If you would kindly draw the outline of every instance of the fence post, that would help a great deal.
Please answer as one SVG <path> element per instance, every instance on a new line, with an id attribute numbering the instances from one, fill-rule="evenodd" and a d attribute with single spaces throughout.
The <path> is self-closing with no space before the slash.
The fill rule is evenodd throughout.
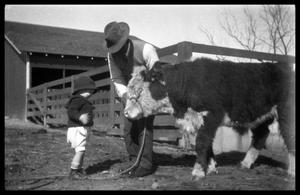
<path id="1" fill-rule="evenodd" d="M 44 110 L 43 115 L 43 122 L 44 126 L 47 126 L 47 109 L 48 111 L 47 104 L 47 89 L 48 85 L 46 84 L 43 90 L 43 108 L 44 106 L 43 112 Z"/>
<path id="2" fill-rule="evenodd" d="M 190 42 L 182 42 L 178 44 L 177 49 L 178 55 L 177 60 L 178 64 L 180 62 L 191 60 L 190 59 L 192 56 L 192 50 L 193 52 L 192 43 Z"/>
<path id="3" fill-rule="evenodd" d="M 115 119 L 114 113 L 115 107 L 114 109 L 115 101 L 115 92 L 114 85 L 112 81 L 110 81 L 110 109 L 109 113 L 110 123 L 111 127 L 113 127 Z"/>
<path id="4" fill-rule="evenodd" d="M 63 72 L 63 77 L 64 79 L 63 88 L 64 90 L 66 86 L 66 82 L 65 79 L 66 81 L 65 76 L 66 69 L 64 67 Z M 65 66 L 65 65 L 64 64 L 64 66 Z"/>
<path id="5" fill-rule="evenodd" d="M 72 74 L 71 79 L 71 95 L 74 91 L 74 76 Z"/>
<path id="6" fill-rule="evenodd" d="M 29 102 L 27 101 L 29 101 L 28 96 L 28 90 L 30 89 L 31 85 L 30 80 L 31 82 L 31 73 L 30 58 L 28 53 L 25 53 L 26 69 L 26 100 L 25 107 L 26 105 L 25 115 L 25 119 L 26 123 L 28 121 L 27 117 L 28 107 Z"/>

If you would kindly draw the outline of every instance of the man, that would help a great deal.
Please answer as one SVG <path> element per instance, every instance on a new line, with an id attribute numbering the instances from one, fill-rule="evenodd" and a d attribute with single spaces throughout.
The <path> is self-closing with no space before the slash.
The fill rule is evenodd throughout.
<path id="1" fill-rule="evenodd" d="M 124 106 L 127 98 L 127 85 L 135 68 L 140 66 L 144 66 L 148 69 L 151 69 L 154 63 L 159 60 L 158 56 L 154 47 L 148 43 L 140 40 L 133 40 L 129 39 L 129 25 L 123 22 L 111 22 L 105 26 L 104 32 L 105 38 L 104 46 L 108 51 L 108 62 L 110 71 L 111 79 L 114 84 L 118 97 L 120 97 Z M 148 175 L 152 173 L 152 159 L 153 145 L 152 141 L 153 137 L 153 127 L 154 115 L 149 117 L 140 119 L 135 121 L 131 121 L 125 118 L 124 125 L 124 138 L 127 151 L 129 155 L 130 163 L 125 163 L 128 167 L 134 163 L 142 143 L 143 133 L 144 128 L 146 127 L 146 135 L 144 148 L 139 166 L 129 174 L 132 177 L 140 177 Z"/>

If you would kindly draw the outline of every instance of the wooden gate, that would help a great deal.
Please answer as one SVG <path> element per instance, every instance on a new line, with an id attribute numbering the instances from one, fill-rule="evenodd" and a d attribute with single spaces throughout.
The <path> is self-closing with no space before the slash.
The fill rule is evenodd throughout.
<path id="1" fill-rule="evenodd" d="M 94 79 L 97 88 L 101 89 L 90 98 L 91 102 L 94 104 L 95 108 L 94 114 L 95 127 L 104 128 L 109 125 L 112 121 L 112 117 L 111 102 L 110 100 L 111 96 L 110 91 L 110 87 L 111 83 L 109 78 L 101 77 L 101 73 L 102 74 L 109 71 L 107 66 L 103 66 L 80 74 L 67 77 L 30 88 L 27 92 L 28 97 L 27 112 L 27 118 L 41 124 L 46 125 L 67 125 L 67 115 L 65 107 L 64 107 L 72 93 L 73 89 L 73 83 L 75 79 L 81 76 L 90 76 L 91 78 L 99 76 L 96 80 Z"/>

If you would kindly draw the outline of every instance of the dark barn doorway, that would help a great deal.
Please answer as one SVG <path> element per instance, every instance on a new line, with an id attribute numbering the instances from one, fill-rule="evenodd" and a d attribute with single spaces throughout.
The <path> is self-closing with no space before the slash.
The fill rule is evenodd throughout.
<path id="1" fill-rule="evenodd" d="M 43 84 L 47 82 L 53 81 L 59 79 L 73 75 L 79 74 L 83 72 L 85 72 L 85 70 L 66 70 L 62 69 L 46 68 L 32 67 L 31 73 L 32 77 L 31 84 L 32 87 Z M 64 72 L 65 70 L 65 74 Z"/>

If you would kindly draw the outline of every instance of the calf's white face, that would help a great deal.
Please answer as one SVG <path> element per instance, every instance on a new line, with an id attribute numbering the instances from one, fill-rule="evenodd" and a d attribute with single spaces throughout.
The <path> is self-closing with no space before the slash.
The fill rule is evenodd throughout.
<path id="1" fill-rule="evenodd" d="M 142 116 L 145 117 L 156 114 L 161 113 L 165 113 L 172 114 L 174 111 L 169 100 L 168 96 L 161 83 L 155 81 L 147 80 L 145 73 L 145 68 L 140 68 L 142 69 L 137 69 L 133 72 L 132 77 L 127 86 L 128 99 L 125 106 L 124 113 L 125 117 L 132 119 L 138 119 Z M 152 97 L 155 96 L 156 98 Z"/>
<path id="2" fill-rule="evenodd" d="M 143 112 L 141 107 L 137 101 L 136 99 L 130 98 L 132 99 L 127 99 L 126 104 L 126 106 L 124 110 L 124 114 L 126 118 L 133 119 L 138 119 L 142 117 L 143 116 Z"/>

